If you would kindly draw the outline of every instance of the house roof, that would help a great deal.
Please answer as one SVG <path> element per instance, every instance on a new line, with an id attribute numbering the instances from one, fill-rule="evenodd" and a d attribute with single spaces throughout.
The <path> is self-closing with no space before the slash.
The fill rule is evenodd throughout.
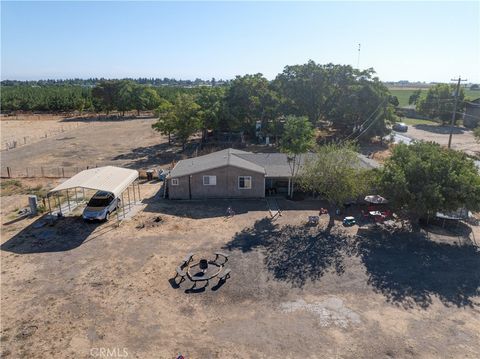
<path id="1" fill-rule="evenodd" d="M 96 190 L 99 190 L 113 193 L 118 198 L 126 188 L 137 179 L 139 175 L 138 171 L 114 166 L 106 166 L 85 170 L 80 172 L 48 192 L 49 196 L 54 193 L 60 191 L 79 187 Z"/>
<path id="2" fill-rule="evenodd" d="M 225 150 L 194 158 L 179 161 L 169 175 L 169 177 L 180 177 L 230 165 L 235 167 L 242 168 L 255 172 L 264 173 L 266 177 L 290 177 L 292 172 L 291 165 L 286 154 L 282 153 L 253 153 L 229 148 Z M 359 154 L 360 166 L 368 169 L 380 167 L 375 160 L 367 158 L 366 156 Z M 304 164 L 306 160 L 315 156 L 311 153 L 300 155 L 300 167 Z"/>
<path id="3" fill-rule="evenodd" d="M 264 174 L 265 172 L 264 168 L 252 162 L 246 160 L 237 156 L 239 154 L 247 154 L 247 152 L 230 148 L 228 149 L 216 152 L 206 155 L 184 160 L 179 161 L 172 170 L 169 175 L 169 177 L 180 177 L 217 168 L 228 166 L 232 166 Z"/>

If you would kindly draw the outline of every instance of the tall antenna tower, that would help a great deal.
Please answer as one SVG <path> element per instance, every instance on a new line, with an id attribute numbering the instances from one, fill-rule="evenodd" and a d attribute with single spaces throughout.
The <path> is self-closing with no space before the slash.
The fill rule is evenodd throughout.
<path id="1" fill-rule="evenodd" d="M 359 42 L 358 47 L 358 52 L 357 65 L 357 69 L 359 69 L 360 55 L 361 48 L 361 44 Z"/>

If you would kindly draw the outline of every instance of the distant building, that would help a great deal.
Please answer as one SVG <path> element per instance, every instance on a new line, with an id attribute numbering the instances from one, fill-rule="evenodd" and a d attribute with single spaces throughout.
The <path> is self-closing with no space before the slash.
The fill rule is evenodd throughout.
<path id="1" fill-rule="evenodd" d="M 465 111 L 463 117 L 463 125 L 468 128 L 474 128 L 478 126 L 480 122 L 480 98 L 477 99 L 471 102 L 466 102 Z"/>

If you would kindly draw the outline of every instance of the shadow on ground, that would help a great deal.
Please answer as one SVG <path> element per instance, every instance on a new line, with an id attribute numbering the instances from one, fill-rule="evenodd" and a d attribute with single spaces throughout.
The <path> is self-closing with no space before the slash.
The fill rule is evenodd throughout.
<path id="1" fill-rule="evenodd" d="M 131 150 L 127 153 L 121 154 L 113 158 L 112 161 L 122 161 L 126 162 L 124 166 L 128 168 L 139 169 L 144 169 L 161 166 L 165 168 L 171 167 L 174 161 L 178 161 L 184 159 L 193 157 L 198 146 L 198 142 L 195 140 L 191 140 L 183 150 L 181 146 L 173 144 L 163 143 L 150 146 L 138 147 Z"/>
<path id="2" fill-rule="evenodd" d="M 365 231 L 358 241 L 358 253 L 367 271 L 369 284 L 384 295 L 388 301 L 401 305 L 406 308 L 417 306 L 427 308 L 432 302 L 432 297 L 436 295 L 445 305 L 468 306 L 479 305 L 473 301 L 474 297 L 480 295 L 480 253 L 477 247 L 469 245 L 461 246 L 435 242 L 428 239 L 422 232 L 407 232 L 390 235 L 383 233 Z"/>
<path id="3" fill-rule="evenodd" d="M 50 226 L 48 220 L 44 217 L 37 220 L 11 238 L 0 246 L 0 250 L 20 254 L 24 254 L 54 252 L 68 251 L 78 247 L 87 241 L 95 238 L 115 228 L 115 222 L 105 224 L 97 223 L 86 223 L 79 217 L 66 217 L 57 221 L 54 226 Z"/>
<path id="4" fill-rule="evenodd" d="M 439 134 L 449 134 L 450 132 L 450 126 L 442 126 L 432 125 L 422 124 L 418 124 L 413 126 L 417 129 L 426 131 Z M 465 130 L 460 127 L 454 127 L 453 130 L 453 134 L 463 134 Z"/>
<path id="5" fill-rule="evenodd" d="M 171 163 L 172 161 L 182 159 L 181 155 L 174 151 L 168 151 L 173 148 L 167 144 L 169 143 L 161 143 L 153 146 L 139 147 L 135 148 L 126 153 L 113 157 L 111 161 L 128 161 L 125 165 L 125 167 L 134 169 L 154 167 L 162 166 Z"/>
<path id="6" fill-rule="evenodd" d="M 235 217 L 227 218 L 226 216 L 228 207 L 232 208 L 236 215 L 247 213 L 253 211 L 266 211 L 267 209 L 265 200 L 217 199 L 195 200 L 171 200 L 163 198 L 163 185 L 158 192 L 153 196 L 142 201 L 147 205 L 143 211 L 146 213 L 162 214 L 166 214 L 184 218 L 197 219 L 223 217 L 227 220 L 235 221 Z"/>
<path id="7" fill-rule="evenodd" d="M 265 218 L 256 222 L 252 228 L 248 228 L 236 234 L 232 240 L 224 248 L 232 250 L 238 249 L 246 253 L 258 248 L 265 254 L 264 263 L 268 271 L 272 273 L 275 279 L 288 282 L 295 287 L 302 287 L 309 281 L 319 280 L 327 271 L 333 271 L 340 275 L 344 272 L 343 256 L 348 254 L 349 244 L 348 238 L 343 232 L 328 232 L 316 227 L 312 228 L 305 226 L 295 226 L 287 225 L 280 228 L 269 219 Z"/>

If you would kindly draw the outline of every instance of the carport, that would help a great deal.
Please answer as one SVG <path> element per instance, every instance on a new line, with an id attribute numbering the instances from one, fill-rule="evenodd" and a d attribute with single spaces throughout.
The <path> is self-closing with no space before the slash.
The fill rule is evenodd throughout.
<path id="1" fill-rule="evenodd" d="M 58 208 L 57 212 L 61 215 L 66 212 L 70 212 L 85 200 L 85 190 L 106 191 L 121 199 L 123 219 L 126 215 L 124 195 L 126 191 L 128 202 L 128 210 L 130 210 L 131 202 L 131 191 L 135 204 L 140 198 L 139 173 L 135 170 L 112 166 L 104 166 L 85 170 L 80 172 L 48 192 L 47 197 L 49 213 L 52 217 L 52 204 L 50 198 L 54 199 L 54 208 Z M 66 203 L 61 204 L 60 195 L 61 191 L 66 193 Z M 119 221 L 119 210 L 117 210 L 117 218 Z"/>

